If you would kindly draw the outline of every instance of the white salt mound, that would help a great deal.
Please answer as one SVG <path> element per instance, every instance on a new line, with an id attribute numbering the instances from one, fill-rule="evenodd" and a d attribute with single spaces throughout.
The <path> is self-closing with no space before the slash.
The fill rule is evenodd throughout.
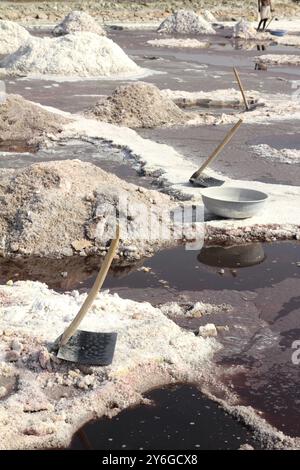
<path id="1" fill-rule="evenodd" d="M 257 32 L 255 28 L 247 21 L 243 19 L 242 19 L 234 25 L 233 30 L 233 37 L 243 39 L 255 39 L 257 36 Z"/>
<path id="2" fill-rule="evenodd" d="M 105 30 L 97 23 L 93 17 L 86 13 L 82 11 L 71 11 L 63 20 L 62 22 L 55 26 L 52 32 L 55 36 L 65 35 L 76 32 L 91 32 L 97 34 L 101 36 L 106 35 Z"/>
<path id="3" fill-rule="evenodd" d="M 195 34 L 215 34 L 215 31 L 211 25 L 201 16 L 190 10 L 180 10 L 169 16 L 162 22 L 157 31 L 165 33 Z"/>
<path id="4" fill-rule="evenodd" d="M 36 77 L 43 76 L 84 77 L 118 76 L 125 77 L 141 74 L 143 70 L 132 61 L 118 45 L 108 38 L 93 33 L 83 32 L 79 32 L 55 38 L 39 38 L 33 37 L 17 51 L 0 61 L 0 67 L 5 68 L 7 73 L 11 75 L 24 75 Z"/>
<path id="5" fill-rule="evenodd" d="M 172 100 L 167 97 L 163 96 L 159 89 L 154 85 L 142 82 L 137 82 L 129 85 L 120 86 L 114 91 L 112 95 L 99 101 L 98 103 L 87 111 L 87 115 L 103 121 L 128 127 L 137 128 L 151 128 L 159 126 L 185 123 L 189 119 L 188 114 L 182 111 Z"/>
<path id="6" fill-rule="evenodd" d="M 29 39 L 30 35 L 27 30 L 16 23 L 11 21 L 0 20 L 0 54 L 10 54 L 14 52 L 25 42 Z"/>
<path id="7" fill-rule="evenodd" d="M 216 17 L 212 14 L 212 12 L 208 10 L 204 10 L 202 14 L 202 15 L 206 21 L 213 23 L 217 22 L 217 21 Z"/>

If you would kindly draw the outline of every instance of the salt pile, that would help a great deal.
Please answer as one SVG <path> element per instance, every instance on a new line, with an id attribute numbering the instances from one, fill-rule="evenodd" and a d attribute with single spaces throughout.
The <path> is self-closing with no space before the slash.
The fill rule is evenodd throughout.
<path id="1" fill-rule="evenodd" d="M 72 33 L 85 31 L 86 32 L 91 32 L 97 34 L 101 36 L 106 35 L 105 30 L 97 23 L 93 17 L 86 13 L 82 11 L 71 11 L 63 20 L 63 21 L 54 27 L 53 31 L 53 35 L 58 36 Z"/>
<path id="2" fill-rule="evenodd" d="M 92 308 L 82 324 L 83 329 L 91 331 L 116 331 L 118 335 L 116 349 L 112 365 L 108 367 L 89 367 L 61 361 L 48 351 L 47 346 L 64 330 L 86 298 L 86 294 L 79 295 L 78 290 L 68 294 L 59 294 L 50 290 L 44 284 L 29 281 L 16 283 L 12 286 L 0 286 L 1 311 L 0 328 L 2 332 L 0 350 L 1 355 L 0 374 L 5 381 L 1 389 L 3 399 L 0 406 L 0 449 L 38 449 L 67 447 L 73 435 L 85 422 L 105 415 L 113 416 L 129 406 L 143 401 L 142 394 L 152 388 L 176 382 L 196 382 L 208 378 L 214 368 L 211 357 L 220 347 L 215 339 L 196 337 L 193 332 L 185 331 L 165 316 L 159 308 L 154 308 L 151 304 L 134 302 L 106 292 L 99 294 Z"/>
<path id="3" fill-rule="evenodd" d="M 154 85 L 142 82 L 138 82 L 132 84 L 118 87 L 111 96 L 99 102 L 87 111 L 87 115 L 100 120 L 107 122 L 134 128 L 151 128 L 164 125 L 181 124 L 188 120 L 188 115 L 181 110 L 174 102 L 167 97 L 163 96 L 158 88 Z"/>
<path id="4" fill-rule="evenodd" d="M 101 77 L 105 76 L 122 77 L 135 76 L 144 71 L 132 61 L 118 45 L 108 38 L 93 33 L 83 32 L 70 34 L 56 38 L 39 38 L 33 37 L 24 45 L 19 50 L 3 59 L 0 63 L 0 68 L 4 68 L 7 73 L 11 75 L 24 75 L 36 77 L 44 76 L 79 77 Z"/>
<path id="5" fill-rule="evenodd" d="M 29 39 L 30 35 L 28 31 L 24 28 L 12 21 L 0 20 L 0 54 L 10 54 L 16 51 L 23 44 Z"/>
<path id="6" fill-rule="evenodd" d="M 211 25 L 201 16 L 197 14 L 191 10 L 179 10 L 173 14 L 169 16 L 162 22 L 157 31 L 159 32 L 166 33 L 195 34 L 215 34 L 215 31 Z"/>
<path id="7" fill-rule="evenodd" d="M 163 239 L 159 231 L 162 227 L 162 208 L 167 212 L 163 214 L 163 228 L 170 226 L 168 218 L 169 212 L 174 205 L 168 197 L 156 191 L 149 191 L 127 183 L 91 164 L 75 160 L 66 160 L 35 164 L 18 170 L 3 170 L 0 175 L 0 200 L 2 204 L 0 215 L 0 254 L 14 256 L 19 254 L 55 258 L 77 254 L 96 254 L 104 255 L 107 250 L 107 243 L 114 234 L 113 228 L 118 210 L 121 222 L 122 242 L 120 246 L 121 261 L 127 259 L 137 260 L 144 255 L 152 254 L 155 249 L 170 244 L 170 238 Z M 157 234 L 152 228 L 157 228 Z M 126 228 L 122 225 L 126 221 Z M 151 237 L 149 231 L 152 227 Z"/>
<path id="8" fill-rule="evenodd" d="M 255 39 L 258 40 L 258 39 L 262 40 L 271 38 L 271 34 L 264 32 L 257 32 L 256 28 L 246 20 L 242 19 L 234 25 L 233 30 L 233 38 L 237 38 L 247 40 Z"/>
<path id="9" fill-rule="evenodd" d="M 21 141 L 30 144 L 37 144 L 43 141 L 49 135 L 58 134 L 62 129 L 64 124 L 68 123 L 70 120 L 60 115 L 50 112 L 18 95 L 8 94 L 4 102 L 0 104 L 0 141 Z"/>

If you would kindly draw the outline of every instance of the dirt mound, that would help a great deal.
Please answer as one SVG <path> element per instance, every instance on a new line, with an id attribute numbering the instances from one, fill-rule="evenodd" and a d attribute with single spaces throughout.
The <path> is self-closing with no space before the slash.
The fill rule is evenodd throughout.
<path id="1" fill-rule="evenodd" d="M 100 101 L 93 107 L 88 110 L 86 114 L 94 118 L 107 122 L 134 128 L 151 128 L 164 125 L 171 125 L 183 123 L 188 120 L 188 115 L 181 110 L 173 101 L 168 98 L 163 96 L 158 88 L 154 85 L 142 82 L 138 82 L 133 84 L 121 86 L 114 91 L 112 95 Z"/>
<path id="2" fill-rule="evenodd" d="M 23 44 L 30 38 L 30 34 L 27 30 L 16 23 L 11 21 L 0 20 L 0 54 L 10 54 L 16 51 Z"/>
<path id="3" fill-rule="evenodd" d="M 6 95 L 5 101 L 0 104 L 0 142 L 9 141 L 18 141 L 30 144 L 37 144 L 46 138 L 47 135 L 59 133 L 64 125 L 70 121 L 67 118 L 48 111 L 36 104 L 26 100 L 22 97 L 18 95 Z"/>
<path id="4" fill-rule="evenodd" d="M 82 11 L 71 11 L 63 20 L 62 22 L 55 26 L 52 32 L 54 36 L 58 36 L 72 33 L 85 31 L 86 32 L 91 32 L 102 36 L 106 35 L 105 30 L 97 23 L 93 17 L 86 13 Z"/>
<path id="5" fill-rule="evenodd" d="M 79 77 L 108 76 L 120 76 L 125 77 L 140 74 L 143 69 L 137 66 L 125 53 L 120 47 L 111 40 L 107 38 L 93 33 L 79 32 L 55 38 L 39 38 L 33 37 L 23 46 L 19 50 L 5 58 L 0 63 L 0 67 L 4 68 L 6 73 L 11 75 L 44 76 Z"/>
<path id="6" fill-rule="evenodd" d="M 156 247 L 164 246 L 159 233 L 150 235 L 148 231 L 161 227 L 162 207 L 168 212 L 172 205 L 169 197 L 154 191 L 149 191 L 127 183 L 91 164 L 76 160 L 35 164 L 25 168 L 16 170 L 2 170 L 0 177 L 0 199 L 2 207 L 0 213 L 0 240 L 2 244 L 2 255 L 28 255 L 55 258 L 77 254 L 83 255 L 96 253 L 103 256 L 107 249 L 107 243 L 114 235 L 115 213 L 119 213 L 122 236 L 122 241 L 119 252 L 124 258 L 137 259 L 152 252 Z M 164 223 L 168 226 L 167 217 L 164 213 Z M 147 212 L 151 221 L 147 227 Z M 169 238 L 165 244 L 169 244 Z"/>
<path id="7" fill-rule="evenodd" d="M 191 10 L 178 10 L 173 14 L 169 16 L 162 22 L 157 31 L 159 32 L 166 33 L 194 34 L 215 34 L 215 31 L 211 25 L 201 16 L 197 14 Z"/>

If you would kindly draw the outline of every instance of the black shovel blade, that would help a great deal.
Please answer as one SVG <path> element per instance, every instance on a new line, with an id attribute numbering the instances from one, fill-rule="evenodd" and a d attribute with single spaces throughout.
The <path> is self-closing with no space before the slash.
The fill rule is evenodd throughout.
<path id="1" fill-rule="evenodd" d="M 213 177 L 203 175 L 189 181 L 195 186 L 206 188 L 207 187 L 216 187 L 220 186 L 224 184 L 224 181 L 222 180 L 217 179 Z"/>
<path id="2" fill-rule="evenodd" d="M 113 359 L 117 337 L 117 333 L 114 332 L 110 333 L 102 333 L 77 330 L 75 334 L 70 338 L 66 345 L 59 347 L 57 357 L 64 360 L 81 364 L 101 366 L 107 366 L 111 364 Z"/>

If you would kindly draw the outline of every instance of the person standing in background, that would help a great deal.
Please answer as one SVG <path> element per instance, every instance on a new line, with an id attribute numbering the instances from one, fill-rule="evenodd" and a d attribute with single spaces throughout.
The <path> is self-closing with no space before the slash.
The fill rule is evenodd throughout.
<path id="1" fill-rule="evenodd" d="M 257 30 L 258 31 L 262 30 L 263 31 L 265 30 L 267 22 L 271 17 L 272 7 L 271 0 L 258 0 L 258 10 L 260 14 L 260 21 Z"/>

